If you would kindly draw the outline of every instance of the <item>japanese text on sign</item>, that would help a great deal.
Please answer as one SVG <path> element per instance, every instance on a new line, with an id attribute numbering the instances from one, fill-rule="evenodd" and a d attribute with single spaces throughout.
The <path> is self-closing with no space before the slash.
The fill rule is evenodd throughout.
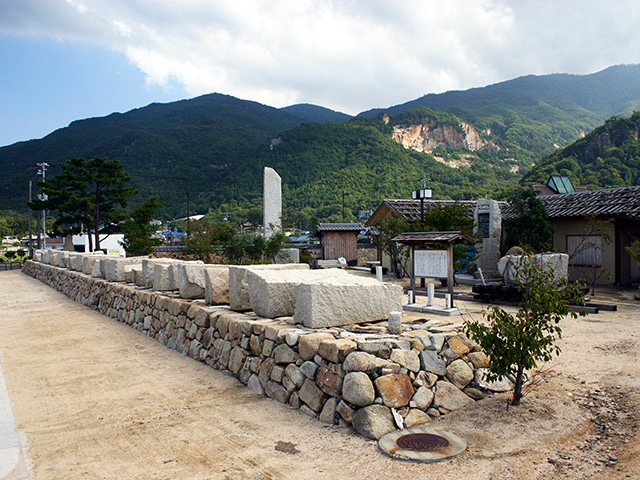
<path id="1" fill-rule="evenodd" d="M 447 278 L 448 268 L 447 250 L 414 250 L 414 271 L 416 277 L 441 278 Z"/>

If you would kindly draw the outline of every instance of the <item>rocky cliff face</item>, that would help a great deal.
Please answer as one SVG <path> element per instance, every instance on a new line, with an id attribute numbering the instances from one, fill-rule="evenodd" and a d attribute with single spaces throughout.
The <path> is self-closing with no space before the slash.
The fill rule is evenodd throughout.
<path id="1" fill-rule="evenodd" d="M 392 138 L 407 148 L 422 152 L 430 153 L 438 146 L 464 149 L 472 151 L 476 151 L 490 146 L 487 142 L 483 140 L 477 130 L 472 125 L 462 122 L 458 125 L 448 124 L 437 124 L 429 119 L 424 119 L 421 124 L 413 125 L 397 125 L 393 127 L 393 131 Z"/>

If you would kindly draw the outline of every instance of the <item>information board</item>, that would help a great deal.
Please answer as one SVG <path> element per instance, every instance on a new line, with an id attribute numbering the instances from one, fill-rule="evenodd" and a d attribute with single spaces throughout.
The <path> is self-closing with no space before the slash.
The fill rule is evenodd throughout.
<path id="1" fill-rule="evenodd" d="M 448 254 L 447 250 L 414 250 L 414 272 L 416 277 L 439 278 L 448 278 Z"/>

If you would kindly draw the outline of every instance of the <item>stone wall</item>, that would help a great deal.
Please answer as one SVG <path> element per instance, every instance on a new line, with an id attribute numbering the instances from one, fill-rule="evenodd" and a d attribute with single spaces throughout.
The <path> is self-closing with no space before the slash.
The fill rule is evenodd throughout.
<path id="1" fill-rule="evenodd" d="M 172 293 L 166 294 L 130 284 L 111 282 L 59 267 L 27 261 L 23 271 L 80 303 L 128 325 L 169 347 L 217 369 L 230 372 L 250 389 L 327 423 L 348 425 L 364 436 L 376 439 L 397 428 L 399 423 L 409 426 L 420 424 L 470 404 L 492 392 L 511 388 L 507 385 L 484 382 L 488 359 L 471 341 L 439 320 L 420 321 L 404 325 L 401 335 L 389 335 L 385 322 L 320 329 L 311 329 L 294 324 L 291 317 L 272 319 L 234 312 L 227 306 L 206 306 L 203 300 L 185 300 Z"/>

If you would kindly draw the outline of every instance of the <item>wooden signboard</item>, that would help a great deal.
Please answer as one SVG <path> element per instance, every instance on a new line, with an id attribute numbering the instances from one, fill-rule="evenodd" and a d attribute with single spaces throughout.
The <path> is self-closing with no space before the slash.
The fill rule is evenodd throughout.
<path id="1" fill-rule="evenodd" d="M 414 252 L 414 274 L 416 277 L 437 278 L 448 278 L 448 254 L 447 250 L 418 250 L 417 248 Z"/>

